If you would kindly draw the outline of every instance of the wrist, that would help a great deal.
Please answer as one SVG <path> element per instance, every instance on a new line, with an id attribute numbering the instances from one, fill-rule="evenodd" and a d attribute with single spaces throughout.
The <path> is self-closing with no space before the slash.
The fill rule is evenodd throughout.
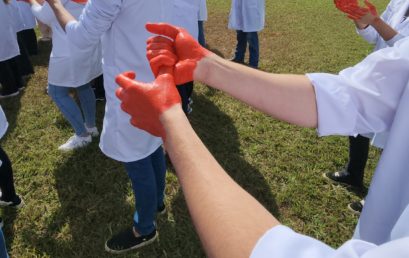
<path id="1" fill-rule="evenodd" d="M 378 25 L 383 22 L 381 18 L 377 16 L 374 16 L 373 19 L 372 19 L 367 23 L 370 25 L 374 27 L 374 26 Z"/>
<path id="2" fill-rule="evenodd" d="M 174 105 L 165 111 L 160 115 L 159 119 L 163 126 L 166 128 L 169 123 L 180 117 L 186 116 L 185 115 L 181 107 L 181 104 L 176 104 Z"/>
<path id="3" fill-rule="evenodd" d="M 194 69 L 193 78 L 196 81 L 198 81 L 206 84 L 209 78 L 210 74 L 211 67 L 213 66 L 214 62 L 218 57 L 218 56 L 213 53 L 210 53 L 197 62 L 197 65 L 195 71 Z"/>

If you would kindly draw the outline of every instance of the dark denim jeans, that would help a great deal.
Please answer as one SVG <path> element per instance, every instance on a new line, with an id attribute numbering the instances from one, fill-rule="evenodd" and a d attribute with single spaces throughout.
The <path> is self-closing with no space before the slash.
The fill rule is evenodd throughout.
<path id="1" fill-rule="evenodd" d="M 199 31 L 198 38 L 198 42 L 199 42 L 201 46 L 206 47 L 206 44 L 204 32 L 204 25 L 203 27 L 204 22 L 202 21 L 198 21 L 198 33 Z"/>
<path id="2" fill-rule="evenodd" d="M 249 45 L 249 66 L 254 68 L 258 68 L 259 56 L 259 44 L 258 33 L 256 32 L 245 32 L 238 30 L 237 33 L 237 43 L 234 60 L 243 63 L 247 46 L 247 42 Z"/>
<path id="3" fill-rule="evenodd" d="M 9 255 L 8 257 L 6 246 L 5 241 L 2 230 L 0 227 L 0 258 L 9 258 Z"/>
<path id="4" fill-rule="evenodd" d="M 149 235 L 155 228 L 154 222 L 158 208 L 162 206 L 164 202 L 165 179 L 166 171 L 166 166 L 165 159 L 162 147 L 159 147 L 154 153 L 143 159 L 134 162 L 124 163 L 126 170 L 131 181 L 135 199 L 135 204 L 136 210 L 134 216 L 134 226 L 138 233 L 142 235 Z"/>

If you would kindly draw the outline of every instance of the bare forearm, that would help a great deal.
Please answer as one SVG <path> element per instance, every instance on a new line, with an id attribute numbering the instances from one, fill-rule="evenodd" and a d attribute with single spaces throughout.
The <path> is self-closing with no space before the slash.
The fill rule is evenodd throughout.
<path id="1" fill-rule="evenodd" d="M 391 27 L 381 19 L 380 18 L 376 18 L 370 25 L 375 29 L 384 40 L 384 41 L 388 41 L 390 40 L 398 34 L 398 32 Z"/>
<path id="2" fill-rule="evenodd" d="M 209 152 L 192 129 L 186 117 L 180 109 L 172 108 L 163 115 L 162 119 L 166 132 L 166 137 L 165 145 L 174 166 L 185 196 L 195 226 L 209 257 L 248 257 L 260 237 L 268 230 L 279 223 L 266 209 L 232 180 L 221 167 Z"/>
<path id="3" fill-rule="evenodd" d="M 215 55 L 211 55 L 199 61 L 195 74 L 195 79 L 203 82 L 212 87 L 219 89 L 261 111 L 268 114 L 277 119 L 305 127 L 317 127 L 317 111 L 315 94 L 314 89 L 308 78 L 303 75 L 285 75 L 271 74 L 246 67 L 223 59 Z"/>
<path id="4" fill-rule="evenodd" d="M 75 21 L 76 20 L 64 7 L 59 1 L 48 1 L 55 14 L 56 17 L 62 28 L 65 30 L 66 25 L 71 21 Z"/>

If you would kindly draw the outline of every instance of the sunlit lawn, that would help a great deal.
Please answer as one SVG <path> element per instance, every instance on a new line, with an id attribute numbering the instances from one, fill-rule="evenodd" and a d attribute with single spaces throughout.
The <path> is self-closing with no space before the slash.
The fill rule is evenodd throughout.
<path id="1" fill-rule="evenodd" d="M 27 204 L 22 210 L 2 209 L 1 214 L 5 222 L 5 233 L 11 257 L 112 257 L 103 250 L 106 239 L 119 230 L 130 225 L 133 211 L 133 197 L 129 182 L 123 168 L 119 163 L 105 157 L 100 151 L 96 142 L 83 150 L 67 154 L 58 152 L 57 147 L 70 137 L 73 132 L 44 91 L 47 80 L 47 67 L 49 46 L 41 44 L 41 55 L 33 59 L 36 71 L 24 93 L 18 97 L 1 102 L 10 123 L 9 132 L 1 143 L 13 162 L 17 189 Z M 362 197 L 366 193 L 353 193 L 342 187 L 331 185 L 321 176 L 323 172 L 341 169 L 347 160 L 348 148 L 346 137 L 317 138 L 315 130 L 303 129 L 276 121 L 220 93 L 198 84 L 195 89 L 193 112 L 190 119 L 195 129 L 210 150 L 230 175 L 261 202 L 285 224 L 302 233 L 310 235 L 324 241 L 333 247 L 337 247 L 352 235 L 357 218 L 347 210 L 347 204 Z M 356 35 L 353 25 L 334 8 L 332 1 L 303 0 L 267 1 L 266 29 L 260 34 L 261 50 L 261 69 L 270 72 L 283 73 L 336 72 L 361 60 L 371 51 L 371 47 Z M 158 218 L 159 240 L 150 246 L 121 257 L 205 257 L 194 230 L 176 177 L 171 173 L 167 173 L 167 215 Z M 208 0 L 209 20 L 206 24 L 206 36 L 210 48 L 227 59 L 233 56 L 235 43 L 235 33 L 227 29 L 230 1 L 220 0 Z M 380 151 L 371 148 L 365 181 L 367 187 Z M 104 103 L 98 103 L 98 127 L 102 126 Z M 373 2 L 382 10 L 388 1 L 378 0 Z"/>

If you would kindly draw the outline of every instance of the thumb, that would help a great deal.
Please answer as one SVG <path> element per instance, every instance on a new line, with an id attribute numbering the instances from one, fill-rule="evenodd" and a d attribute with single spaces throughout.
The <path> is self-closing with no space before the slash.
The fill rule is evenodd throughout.
<path id="1" fill-rule="evenodd" d="M 196 61 L 190 60 L 185 60 L 178 62 L 175 66 L 174 72 L 175 76 L 175 84 L 178 85 L 184 84 L 188 82 L 193 81 L 193 77 L 194 71 L 196 68 Z"/>
<path id="2" fill-rule="evenodd" d="M 128 88 L 133 84 L 134 84 L 134 80 L 136 77 L 135 73 L 131 71 L 129 71 L 118 75 L 115 80 L 118 85 L 122 88 L 126 90 Z"/>
<path id="3" fill-rule="evenodd" d="M 175 40 L 179 32 L 179 29 L 176 27 L 172 25 L 165 23 L 147 23 L 145 27 L 149 32 L 160 35 L 163 35 L 172 39 Z"/>

